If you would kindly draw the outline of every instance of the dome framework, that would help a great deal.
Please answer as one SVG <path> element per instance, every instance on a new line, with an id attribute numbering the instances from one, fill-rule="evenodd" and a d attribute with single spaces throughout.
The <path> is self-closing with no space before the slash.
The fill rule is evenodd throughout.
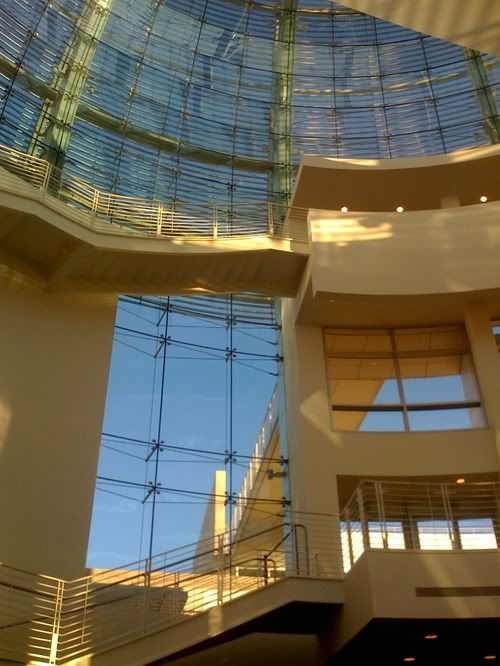
<path id="1" fill-rule="evenodd" d="M 87 0 L 7 0 L 0 10 L 0 142 L 42 157 L 104 190 L 151 199 L 225 202 L 252 200 L 289 200 L 296 163 L 306 153 L 376 158 L 435 154 L 499 141 L 500 131 L 496 94 L 500 59 L 378 20 L 326 0 Z"/>

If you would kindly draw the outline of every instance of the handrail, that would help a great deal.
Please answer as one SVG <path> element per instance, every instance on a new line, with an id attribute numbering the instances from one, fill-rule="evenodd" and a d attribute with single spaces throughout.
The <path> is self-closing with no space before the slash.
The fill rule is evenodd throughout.
<path id="1" fill-rule="evenodd" d="M 500 482 L 454 483 L 384 480 L 362 480 L 344 507 L 341 517 L 341 528 L 344 551 L 344 570 L 348 571 L 366 549 L 422 550 L 487 550 L 500 548 Z"/>
<path id="2" fill-rule="evenodd" d="M 7 586 L 0 605 L 0 659 L 34 656 L 50 664 L 59 664 L 79 656 L 99 653 L 161 629 L 181 620 L 281 579 L 285 575 L 298 575 L 292 566 L 295 544 L 288 543 L 293 532 L 293 523 L 286 521 L 266 526 L 238 540 L 227 532 L 217 547 L 194 554 L 193 545 L 137 562 L 134 569 L 113 570 L 111 577 L 92 574 L 70 581 L 29 574 L 0 565 L 0 582 Z M 271 548 L 274 560 L 271 570 L 264 556 Z M 27 578 L 30 582 L 19 590 L 17 578 Z M 326 531 L 332 528 L 329 520 L 323 523 Z M 299 554 L 302 559 L 307 549 Z"/>
<path id="3" fill-rule="evenodd" d="M 34 574 L 0 564 L 0 659 L 22 660 L 28 658 L 50 664 L 62 664 L 77 657 L 101 653 L 155 632 L 289 576 L 312 577 L 340 580 L 366 550 L 395 550 L 412 553 L 418 550 L 498 550 L 500 546 L 499 522 L 500 504 L 500 483 L 454 484 L 367 480 L 360 484 L 340 515 L 287 511 L 276 524 L 276 516 L 257 530 L 238 539 L 234 532 L 218 536 L 216 548 L 203 546 L 199 553 L 194 543 L 137 562 L 129 568 L 116 569 L 68 581 Z"/>
<path id="4" fill-rule="evenodd" d="M 275 239 L 303 242 L 308 242 L 307 209 L 292 207 L 267 201 L 205 204 L 198 204 L 181 201 L 165 201 L 141 198 L 101 191 L 65 170 L 58 169 L 45 160 L 0 144 L 0 167 L 40 192 L 45 201 L 54 203 L 61 202 L 65 207 L 65 213 L 95 231 L 129 236 L 161 239 L 174 238 L 189 238 L 218 240 L 264 236 Z M 20 182 L 7 179 L 0 169 L 0 189 L 7 188 L 28 195 Z"/>

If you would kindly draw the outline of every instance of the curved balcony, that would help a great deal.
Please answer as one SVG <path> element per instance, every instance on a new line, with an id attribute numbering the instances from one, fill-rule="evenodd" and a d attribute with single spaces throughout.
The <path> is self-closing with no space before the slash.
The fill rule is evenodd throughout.
<path id="1" fill-rule="evenodd" d="M 299 317 L 303 323 L 319 321 L 324 325 L 369 326 L 376 321 L 378 325 L 414 325 L 460 321 L 464 305 L 468 300 L 497 299 L 500 295 L 500 270 L 498 264 L 500 237 L 498 222 L 500 214 L 500 151 L 498 145 L 484 148 L 427 158 L 380 160 L 344 160 L 311 156 L 303 159 L 292 205 L 308 208 L 311 237 L 311 258 L 307 280 L 303 286 Z M 357 306 L 353 314 L 353 298 Z"/>
<path id="2" fill-rule="evenodd" d="M 252 291 L 290 296 L 295 294 L 308 251 L 307 211 L 263 202 L 237 204 L 233 206 L 200 205 L 177 202 L 168 205 L 163 202 L 122 196 L 97 190 L 80 179 L 63 174 L 46 161 L 0 146 L 0 205 L 4 213 L 0 222 L 0 243 L 3 263 L 51 289 L 70 289 L 117 293 L 166 293 Z"/>

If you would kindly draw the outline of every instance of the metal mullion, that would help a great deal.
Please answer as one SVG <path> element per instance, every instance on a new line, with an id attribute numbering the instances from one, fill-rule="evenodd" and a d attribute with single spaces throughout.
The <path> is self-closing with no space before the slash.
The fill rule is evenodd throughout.
<path id="1" fill-rule="evenodd" d="M 420 41 L 428 79 L 428 83 L 430 92 L 431 101 L 434 107 L 440 137 L 442 145 L 443 152 L 446 153 L 447 152 L 443 129 L 441 123 L 440 114 L 438 110 L 437 104 L 438 98 L 435 93 L 432 81 L 432 77 L 427 56 L 425 43 L 423 35 L 420 35 Z"/>
<path id="2" fill-rule="evenodd" d="M 332 410 L 336 411 L 357 412 L 401 412 L 403 407 L 399 404 L 390 404 L 376 405 L 369 403 L 371 404 L 332 404 Z"/>
<path id="3" fill-rule="evenodd" d="M 481 407 L 480 401 L 472 401 L 468 402 L 464 401 L 465 402 L 447 402 L 425 403 L 415 403 L 406 405 L 407 411 L 434 411 L 450 409 L 469 409 Z"/>
<path id="4" fill-rule="evenodd" d="M 385 75 L 383 75 L 380 54 L 380 43 L 378 38 L 377 25 L 378 19 L 372 17 L 374 27 L 376 56 L 378 65 L 380 86 L 382 105 L 382 112 L 384 121 L 385 129 L 386 150 L 390 159 L 392 155 L 391 134 L 389 130 L 389 125 L 387 117 L 384 83 Z M 375 108 L 372 104 L 372 108 Z"/>
<path id="5" fill-rule="evenodd" d="M 395 368 L 398 392 L 401 404 L 404 427 L 405 431 L 410 431 L 410 427 L 409 418 L 404 395 L 401 370 L 400 366 L 395 334 L 392 329 L 389 333 L 392 349 L 394 366 Z"/>

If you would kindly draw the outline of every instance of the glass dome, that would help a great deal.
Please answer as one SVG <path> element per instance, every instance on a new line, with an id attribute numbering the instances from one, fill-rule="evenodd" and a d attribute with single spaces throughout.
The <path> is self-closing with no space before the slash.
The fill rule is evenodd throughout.
<path id="1" fill-rule="evenodd" d="M 303 154 L 382 158 L 440 153 L 499 141 L 500 127 L 495 92 L 500 80 L 498 58 L 438 40 L 353 11 L 328 0 L 3 0 L 0 7 L 0 143 L 43 157 L 102 190 L 169 201 L 222 202 L 289 199 L 295 168 Z"/>

